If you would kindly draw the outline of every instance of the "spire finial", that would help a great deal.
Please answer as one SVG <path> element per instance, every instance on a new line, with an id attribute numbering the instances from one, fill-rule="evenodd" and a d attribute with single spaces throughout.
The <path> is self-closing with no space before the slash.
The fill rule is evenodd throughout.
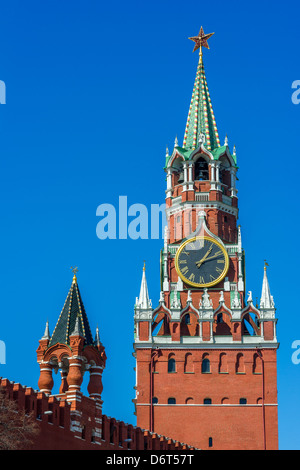
<path id="1" fill-rule="evenodd" d="M 266 260 L 264 260 L 265 262 L 264 270 L 267 271 L 267 268 L 269 265 Z"/>
<path id="2" fill-rule="evenodd" d="M 99 330 L 98 326 L 97 324 L 96 331 L 95 342 L 97 346 L 101 345 Z"/>
<path id="3" fill-rule="evenodd" d="M 76 275 L 78 271 L 78 268 L 76 267 L 72 267 L 69 269 L 71 269 L 74 275 L 73 277 L 73 281 L 76 282 L 77 280 L 77 279 Z"/>
<path id="4" fill-rule="evenodd" d="M 144 271 L 146 270 L 146 261 L 144 260 L 143 272 Z"/>
<path id="5" fill-rule="evenodd" d="M 198 36 L 188 38 L 191 40 L 194 42 L 195 42 L 195 44 L 193 52 L 195 52 L 198 48 L 199 50 L 199 62 L 202 63 L 202 46 L 208 48 L 206 49 L 210 49 L 207 41 L 210 37 L 214 35 L 216 33 L 205 34 L 202 25 L 201 27 Z"/>
<path id="6" fill-rule="evenodd" d="M 205 34 L 202 27 L 201 28 L 198 36 L 188 38 L 195 43 L 194 50 L 200 49 L 200 54 L 194 86 L 184 135 L 183 144 L 184 148 L 196 149 L 198 145 L 199 137 L 201 133 L 205 135 L 205 146 L 209 151 L 221 146 L 220 142 L 214 114 L 206 80 L 203 62 L 202 61 L 202 46 L 209 49 L 207 40 L 215 33 Z"/>

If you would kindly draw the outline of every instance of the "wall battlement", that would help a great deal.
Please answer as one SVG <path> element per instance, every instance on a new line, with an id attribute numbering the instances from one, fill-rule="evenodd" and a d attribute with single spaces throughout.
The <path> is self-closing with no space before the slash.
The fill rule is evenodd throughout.
<path id="1" fill-rule="evenodd" d="M 39 424 L 41 432 L 32 446 L 33 450 L 144 450 L 195 450 L 190 446 L 135 426 L 102 414 L 102 400 L 87 397 L 78 391 L 68 392 L 57 395 L 48 395 L 44 393 L 11 381 L 3 377 L 0 381 L 0 386 L 8 398 L 15 401 L 20 409 L 24 409 L 27 414 L 32 413 Z"/>

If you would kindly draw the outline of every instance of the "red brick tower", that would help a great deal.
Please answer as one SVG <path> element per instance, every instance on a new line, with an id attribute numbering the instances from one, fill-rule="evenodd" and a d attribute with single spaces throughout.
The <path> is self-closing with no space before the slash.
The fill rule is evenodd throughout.
<path id="1" fill-rule="evenodd" d="M 260 307 L 254 306 L 251 291 L 245 299 L 245 257 L 241 239 L 241 228 L 237 226 L 238 206 L 236 183 L 237 164 L 235 150 L 230 153 L 227 137 L 221 147 L 207 85 L 202 58 L 202 46 L 208 47 L 207 41 L 211 35 L 205 35 L 201 27 L 199 35 L 191 38 L 200 52 L 197 73 L 182 148 L 176 140 L 172 155 L 167 152 L 165 170 L 167 174 L 166 207 L 168 225 L 165 234 L 164 248 L 161 254 L 161 292 L 158 306 L 153 309 L 149 297 L 144 267 L 140 296 L 136 300 L 135 311 L 136 405 L 137 425 L 202 449 L 277 449 L 278 441 L 276 352 L 278 348 L 274 302 L 270 292 L 265 266 Z"/>
<path id="2" fill-rule="evenodd" d="M 96 331 L 95 340 L 93 339 L 85 309 L 81 297 L 75 272 L 73 281 L 62 310 L 52 335 L 49 334 L 49 327 L 47 322 L 44 335 L 39 342 L 39 346 L 37 350 L 37 360 L 40 366 L 40 375 L 38 383 L 39 391 L 50 397 L 54 382 L 52 374 L 60 371 L 61 377 L 61 384 L 57 398 L 71 403 L 71 421 L 78 429 L 79 435 L 83 434 L 80 427 L 90 427 L 93 433 L 95 433 L 94 440 L 100 439 L 101 433 L 102 402 L 101 398 L 102 388 L 102 374 L 106 360 L 105 350 L 100 340 L 98 327 Z M 89 374 L 88 393 L 92 400 L 88 401 L 81 391 L 84 373 Z"/>

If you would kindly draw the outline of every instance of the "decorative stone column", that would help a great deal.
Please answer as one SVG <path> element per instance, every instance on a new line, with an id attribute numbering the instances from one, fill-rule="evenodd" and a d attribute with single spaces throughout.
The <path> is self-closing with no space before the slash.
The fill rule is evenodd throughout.
<path id="1" fill-rule="evenodd" d="M 81 355 L 84 343 L 84 338 L 80 331 L 79 324 L 79 317 L 77 316 L 75 327 L 73 333 L 69 336 L 70 342 L 70 346 L 73 353 L 73 356 L 69 358 L 69 372 L 67 377 L 68 391 L 80 390 L 83 379 L 83 358 Z"/>
<path id="2" fill-rule="evenodd" d="M 47 394 L 51 394 L 51 393 L 54 383 L 52 375 L 52 367 L 49 362 L 41 362 L 40 365 L 40 377 L 38 383 L 38 385 L 40 392 L 43 392 Z"/>
<path id="3" fill-rule="evenodd" d="M 80 391 L 81 385 L 83 380 L 82 367 L 82 360 L 80 357 L 74 356 L 69 359 L 69 372 L 67 376 L 67 379 L 68 391 L 72 391 L 76 390 Z"/>
<path id="4" fill-rule="evenodd" d="M 89 383 L 87 389 L 90 397 L 97 399 L 101 399 L 101 394 L 103 389 L 102 380 L 102 376 L 103 368 L 102 366 L 92 365 L 90 369 L 90 378 Z"/>

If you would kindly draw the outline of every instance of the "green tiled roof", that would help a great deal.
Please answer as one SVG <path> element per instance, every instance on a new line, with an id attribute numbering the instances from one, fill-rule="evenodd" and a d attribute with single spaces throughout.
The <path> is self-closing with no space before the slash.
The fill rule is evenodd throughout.
<path id="1" fill-rule="evenodd" d="M 214 160 L 218 160 L 220 156 L 221 156 L 225 153 L 227 148 L 228 148 L 226 145 L 222 146 L 221 146 L 211 151 L 212 154 L 214 158 Z M 231 153 L 229 150 L 229 148 L 228 151 L 233 159 L 236 165 L 237 162 L 235 153 L 231 154 Z"/>
<path id="2" fill-rule="evenodd" d="M 188 116 L 184 138 L 183 147 L 189 149 L 195 149 L 198 145 L 199 138 L 201 134 L 205 134 L 205 147 L 210 151 L 220 146 L 220 142 L 217 128 L 212 106 L 205 75 L 204 66 L 201 57 L 200 57 L 191 101 Z"/>
<path id="3" fill-rule="evenodd" d="M 73 333 L 77 317 L 79 318 L 79 329 L 80 333 L 85 339 L 85 345 L 93 345 L 94 343 L 86 313 L 81 297 L 76 278 L 73 281 L 64 305 L 56 325 L 49 343 L 49 347 L 57 343 L 66 344 L 70 344 L 69 336 Z"/>

